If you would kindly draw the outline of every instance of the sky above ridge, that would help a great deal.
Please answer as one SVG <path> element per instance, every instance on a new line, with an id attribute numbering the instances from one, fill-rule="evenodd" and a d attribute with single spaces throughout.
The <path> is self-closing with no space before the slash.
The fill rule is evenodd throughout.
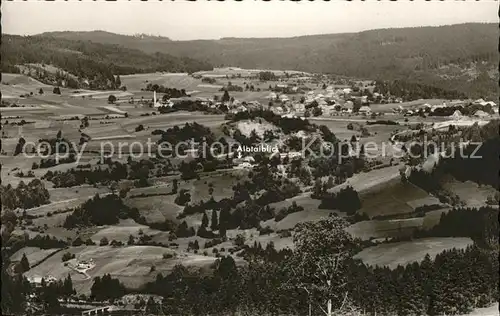
<path id="1" fill-rule="evenodd" d="M 174 40 L 217 39 L 223 37 L 287 37 L 305 35 L 352 32 L 382 28 L 445 25 L 472 22 L 491 22 L 498 23 L 498 1 L 491 0 L 473 1 L 400 1 L 395 2 L 370 0 L 349 2 L 345 1 L 306 1 L 296 2 L 275 0 L 268 2 L 258 0 L 228 1 L 223 2 L 200 0 L 196 2 L 182 1 L 120 1 L 115 2 L 91 1 L 19 1 L 2 1 L 2 32 L 8 34 L 30 35 L 52 31 L 82 31 L 103 30 L 115 33 L 131 35 L 141 33 L 168 37 Z"/>

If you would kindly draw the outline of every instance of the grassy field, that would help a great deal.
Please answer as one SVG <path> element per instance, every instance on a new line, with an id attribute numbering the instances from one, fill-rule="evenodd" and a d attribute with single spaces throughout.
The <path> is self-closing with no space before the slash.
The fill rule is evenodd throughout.
<path id="1" fill-rule="evenodd" d="M 310 209 L 299 212 L 293 213 L 288 215 L 283 219 L 281 221 L 277 222 L 273 219 L 268 220 L 261 223 L 262 228 L 268 226 L 275 231 L 293 229 L 298 223 L 305 222 L 314 222 L 328 217 L 330 213 L 333 213 L 333 211 L 314 209 Z"/>
<path id="2" fill-rule="evenodd" d="M 79 198 L 83 196 L 86 197 L 92 197 L 96 194 L 101 194 L 110 193 L 110 190 L 106 187 L 102 186 L 97 188 L 89 185 L 84 185 L 68 188 L 55 188 L 49 189 L 50 198 L 51 202 L 57 202 L 75 198 Z"/>
<path id="3" fill-rule="evenodd" d="M 171 195 L 169 196 L 157 196 L 145 197 L 131 198 L 126 200 L 126 204 L 131 207 L 135 207 L 139 209 L 141 215 L 145 217 L 148 223 L 158 222 L 162 222 L 168 219 L 168 220 L 177 221 L 176 217 L 184 208 L 174 203 L 175 195 Z"/>
<path id="4" fill-rule="evenodd" d="M 328 191 L 331 192 L 336 192 L 343 188 L 348 186 L 352 186 L 356 191 L 362 195 L 367 194 L 371 192 L 375 192 L 382 189 L 389 183 L 395 183 L 400 181 L 399 170 L 402 166 L 396 165 L 388 167 L 374 170 L 366 172 L 355 174 L 344 183 L 333 188 Z"/>
<path id="5" fill-rule="evenodd" d="M 381 190 L 373 191 L 362 196 L 362 207 L 358 212 L 367 214 L 370 218 L 382 215 L 394 215 L 414 212 L 415 208 L 427 204 L 427 205 L 440 204 L 437 198 L 429 196 L 428 193 L 410 183 L 404 183 L 400 181 L 394 181 Z"/>
<path id="6" fill-rule="evenodd" d="M 195 90 L 199 83 L 201 85 L 201 80 L 192 77 L 185 73 L 148 73 L 146 74 L 137 74 L 121 76 L 120 78 L 123 85 L 127 87 L 127 90 L 139 90 L 146 87 L 148 83 L 163 85 L 170 88 L 184 89 L 187 91 L 191 90 Z"/>
<path id="7" fill-rule="evenodd" d="M 443 180 L 443 187 L 446 189 L 459 196 L 461 200 L 465 202 L 468 207 L 478 207 L 487 206 L 486 202 L 488 197 L 494 197 L 498 191 L 494 188 L 488 185 L 479 185 L 471 181 L 467 181 L 463 182 L 457 180 L 450 176 Z"/>
<path id="8" fill-rule="evenodd" d="M 373 238 L 377 239 L 404 236 L 411 236 L 414 231 L 422 227 L 424 223 L 424 218 L 412 218 L 408 219 L 384 220 L 372 220 L 359 222 L 352 225 L 347 228 L 347 231 L 352 235 L 363 240 L 367 240 Z"/>
<path id="9" fill-rule="evenodd" d="M 445 250 L 454 248 L 461 249 L 465 248 L 473 243 L 470 238 L 436 238 L 426 238 L 410 241 L 382 244 L 364 249 L 353 257 L 357 259 L 360 259 L 366 264 L 374 266 L 386 266 L 394 270 L 399 265 L 403 266 L 413 262 L 422 261 L 426 254 L 429 254 L 433 258 L 438 254 Z"/>
<path id="10" fill-rule="evenodd" d="M 27 255 L 26 256 L 30 265 L 31 266 L 32 266 L 38 263 L 53 253 L 58 251 L 58 249 L 43 249 L 36 247 L 23 247 L 25 248 L 19 250 L 10 257 L 10 261 L 16 262 L 21 261 L 23 255 Z"/>
<path id="11" fill-rule="evenodd" d="M 101 239 L 105 237 L 110 241 L 114 240 L 119 241 L 126 243 L 131 235 L 137 238 L 138 237 L 143 234 L 148 235 L 152 237 L 162 232 L 157 230 L 152 229 L 147 226 L 138 224 L 131 220 L 121 220 L 119 225 L 116 225 L 105 227 L 100 228 L 99 231 L 90 237 L 94 242 L 98 244 Z"/>

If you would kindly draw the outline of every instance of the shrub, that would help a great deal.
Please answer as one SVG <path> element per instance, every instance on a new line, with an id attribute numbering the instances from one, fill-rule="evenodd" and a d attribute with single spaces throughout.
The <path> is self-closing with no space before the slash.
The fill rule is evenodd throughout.
<path id="1" fill-rule="evenodd" d="M 170 259 L 175 257 L 175 255 L 171 253 L 164 253 L 162 257 L 164 258 L 162 259 Z"/>
<path id="2" fill-rule="evenodd" d="M 62 258 L 62 262 L 65 262 L 74 258 L 75 258 L 75 254 L 72 254 L 68 252 L 64 253 L 66 254 L 63 254 Z"/>
<path id="3" fill-rule="evenodd" d="M 235 245 L 239 247 L 242 247 L 245 243 L 245 238 L 242 234 L 238 234 L 235 239 L 234 242 Z"/>
<path id="4" fill-rule="evenodd" d="M 89 237 L 85 242 L 85 245 L 89 246 L 94 245 L 95 245 L 95 241 L 94 243 Z"/>
<path id="5" fill-rule="evenodd" d="M 105 237 L 104 237 L 100 240 L 100 244 L 98 245 L 103 246 L 105 246 L 109 244 L 109 242 L 107 238 Z"/>
<path id="6" fill-rule="evenodd" d="M 272 228 L 269 226 L 267 226 L 263 228 L 259 227 L 259 235 L 267 235 L 273 232 L 274 232 Z"/>

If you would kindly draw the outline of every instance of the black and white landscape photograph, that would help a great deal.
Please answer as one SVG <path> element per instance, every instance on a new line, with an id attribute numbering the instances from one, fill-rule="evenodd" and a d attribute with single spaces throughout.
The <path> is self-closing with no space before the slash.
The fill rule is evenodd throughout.
<path id="1" fill-rule="evenodd" d="M 499 1 L 464 1 L 31 1 L 2 1 L 0 144 L 1 186 L 1 312 L 7 316 L 83 315 L 166 316 L 499 316 L 499 122 Z"/>

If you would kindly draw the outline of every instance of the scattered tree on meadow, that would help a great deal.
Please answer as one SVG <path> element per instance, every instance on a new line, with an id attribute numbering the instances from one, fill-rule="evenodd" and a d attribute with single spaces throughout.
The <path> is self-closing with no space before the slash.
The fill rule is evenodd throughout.
<path id="1" fill-rule="evenodd" d="M 228 102 L 230 101 L 230 97 L 228 92 L 229 91 L 225 90 L 221 100 L 223 102 Z"/>
<path id="2" fill-rule="evenodd" d="M 108 103 L 110 104 L 114 104 L 115 103 L 117 99 L 116 96 L 113 95 L 109 95 L 108 99 Z"/>
<path id="3" fill-rule="evenodd" d="M 27 255 L 23 253 L 23 255 L 20 262 L 20 267 L 22 272 L 25 272 L 29 270 L 30 269 L 30 265 L 28 260 L 26 256 Z"/>
<path id="4" fill-rule="evenodd" d="M 203 213 L 202 221 L 201 226 L 201 227 L 205 227 L 205 229 L 208 225 L 208 217 L 206 213 Z"/>

